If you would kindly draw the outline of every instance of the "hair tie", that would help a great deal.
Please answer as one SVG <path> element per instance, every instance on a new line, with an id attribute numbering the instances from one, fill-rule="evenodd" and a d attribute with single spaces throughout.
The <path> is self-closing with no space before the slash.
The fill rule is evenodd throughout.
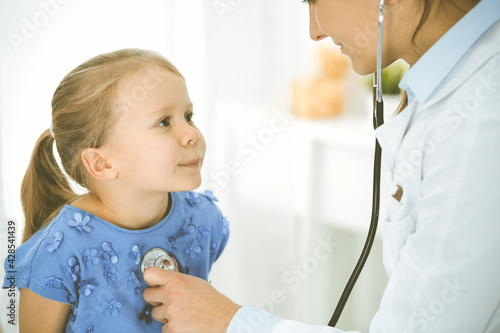
<path id="1" fill-rule="evenodd" d="M 53 125 L 51 124 L 49 128 L 50 133 L 51 137 L 55 140 L 53 129 Z"/>

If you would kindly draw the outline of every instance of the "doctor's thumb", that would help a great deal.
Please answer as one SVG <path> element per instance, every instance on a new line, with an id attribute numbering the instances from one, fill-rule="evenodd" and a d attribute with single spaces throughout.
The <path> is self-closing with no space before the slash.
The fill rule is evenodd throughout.
<path id="1" fill-rule="evenodd" d="M 152 266 L 148 268 L 144 271 L 143 277 L 146 283 L 152 287 L 161 287 L 167 285 L 173 275 L 181 273 L 169 271 L 161 268 Z"/>

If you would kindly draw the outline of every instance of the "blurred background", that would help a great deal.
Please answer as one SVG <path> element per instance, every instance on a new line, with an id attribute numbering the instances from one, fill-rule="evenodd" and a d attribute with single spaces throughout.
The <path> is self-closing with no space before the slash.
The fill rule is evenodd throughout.
<path id="1" fill-rule="evenodd" d="M 20 200 L 20 185 L 36 139 L 51 123 L 51 96 L 63 76 L 84 61 L 98 54 L 128 47 L 151 49 L 161 53 L 174 63 L 184 76 L 195 108 L 195 120 L 207 139 L 208 145 L 200 191 L 210 188 L 219 199 L 219 206 L 230 223 L 231 235 L 225 252 L 213 268 L 211 278 L 213 285 L 238 303 L 258 307 L 283 317 L 318 324 L 327 323 L 362 248 L 370 217 L 372 156 L 374 137 L 371 125 L 371 92 L 367 78 L 357 76 L 330 40 L 314 43 L 308 33 L 308 6 L 299 0 L 150 0 L 146 1 L 116 0 L 36 0 L 13 1 L 0 0 L 0 241 L 1 275 L 3 280 L 3 259 L 7 254 L 7 222 L 14 219 L 19 246 L 24 222 Z M 368 263 L 338 325 L 341 329 L 368 331 L 370 320 L 376 311 L 386 282 L 381 253 L 381 237 L 378 237 Z M 1 290 L 1 320 L 3 332 L 17 332 L 8 322 L 5 310 L 10 298 Z M 387 97 L 388 116 L 396 109 L 397 97 Z M 386 201 L 382 200 L 381 217 L 385 214 Z"/>

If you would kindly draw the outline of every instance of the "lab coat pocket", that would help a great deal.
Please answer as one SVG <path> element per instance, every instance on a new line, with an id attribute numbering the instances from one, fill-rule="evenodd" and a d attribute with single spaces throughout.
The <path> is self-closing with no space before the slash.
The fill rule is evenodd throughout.
<path id="1" fill-rule="evenodd" d="M 408 236 L 415 232 L 417 217 L 417 211 L 414 207 L 413 210 L 404 218 L 396 220 L 390 220 L 390 218 L 385 219 L 383 227 L 383 255 L 384 267 L 389 277 L 394 270 L 399 260 L 400 251 L 406 242 Z"/>

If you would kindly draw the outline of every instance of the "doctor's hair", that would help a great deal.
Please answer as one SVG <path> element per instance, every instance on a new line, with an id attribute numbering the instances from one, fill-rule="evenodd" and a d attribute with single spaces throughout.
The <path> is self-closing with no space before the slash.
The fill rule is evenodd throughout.
<path id="1" fill-rule="evenodd" d="M 52 130 L 46 129 L 38 139 L 33 150 L 30 162 L 21 185 L 21 198 L 25 220 L 23 243 L 54 218 L 65 204 L 69 204 L 80 196 L 74 192 L 66 175 L 89 191 L 93 192 L 89 174 L 83 163 L 81 153 L 85 148 L 98 148 L 107 142 L 110 131 L 119 117 L 116 109 L 117 85 L 122 79 L 136 71 L 151 66 L 157 66 L 182 77 L 181 73 L 167 60 L 161 55 L 152 51 L 139 49 L 123 49 L 94 57 L 75 68 L 65 76 L 55 91 L 52 100 Z M 65 174 L 59 166 L 54 156 L 53 149 L 54 140 Z"/>
<path id="2" fill-rule="evenodd" d="M 460 10 L 462 9 L 456 4 L 455 0 L 422 0 L 423 6 L 423 10 L 421 18 L 413 34 L 411 39 L 412 45 L 415 45 L 415 39 L 417 35 L 420 30 L 424 25 L 428 19 L 431 8 L 434 2 L 438 7 L 443 1 L 447 1 L 455 7 Z M 396 115 L 403 111 L 408 105 L 408 97 L 407 92 L 403 90 L 401 96 L 401 100 L 395 112 Z M 471 3 L 476 4 L 482 0 L 467 0 Z M 304 0 L 306 1 L 314 3 L 315 0 Z"/>

